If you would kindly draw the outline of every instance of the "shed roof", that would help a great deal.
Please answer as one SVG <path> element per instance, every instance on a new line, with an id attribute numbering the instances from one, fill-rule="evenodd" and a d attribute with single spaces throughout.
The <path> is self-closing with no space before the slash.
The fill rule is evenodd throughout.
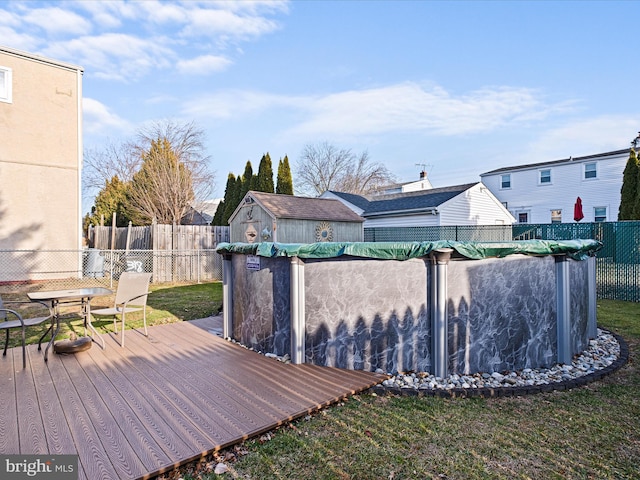
<path id="1" fill-rule="evenodd" d="M 302 219 L 350 222 L 364 222 L 364 219 L 358 215 L 337 199 L 331 199 L 304 197 L 290 195 L 276 194 L 261 192 L 251 191 L 246 194 L 252 197 L 259 205 L 267 211 L 275 218 Z"/>
<path id="2" fill-rule="evenodd" d="M 479 183 L 479 182 L 439 188 L 422 191 L 398 193 L 394 194 L 370 196 L 363 196 L 338 192 L 330 192 L 363 210 L 362 217 L 376 216 L 376 215 L 433 209 L 458 195 Z"/>

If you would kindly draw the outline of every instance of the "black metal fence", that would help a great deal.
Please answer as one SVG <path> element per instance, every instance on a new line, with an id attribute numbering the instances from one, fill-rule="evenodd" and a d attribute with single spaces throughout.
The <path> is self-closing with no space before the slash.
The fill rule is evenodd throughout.
<path id="1" fill-rule="evenodd" d="M 640 220 L 619 222 L 575 223 L 559 224 L 519 224 L 511 226 L 445 226 L 437 227 L 365 228 L 364 241 L 426 241 L 443 240 L 466 241 L 497 241 L 539 239 L 552 240 L 593 239 L 603 242 L 603 249 L 598 252 L 596 264 L 597 293 L 600 298 L 640 302 Z"/>

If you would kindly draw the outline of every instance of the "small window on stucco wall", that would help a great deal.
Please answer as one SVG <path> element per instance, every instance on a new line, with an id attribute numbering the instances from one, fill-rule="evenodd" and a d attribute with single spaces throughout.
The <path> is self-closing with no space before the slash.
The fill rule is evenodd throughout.
<path id="1" fill-rule="evenodd" d="M 0 66 L 0 101 L 8 103 L 12 103 L 12 70 L 7 67 Z"/>

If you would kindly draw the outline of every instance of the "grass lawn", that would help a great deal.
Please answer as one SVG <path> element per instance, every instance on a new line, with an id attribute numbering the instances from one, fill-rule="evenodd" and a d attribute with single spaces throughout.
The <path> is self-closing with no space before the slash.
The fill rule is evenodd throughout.
<path id="1" fill-rule="evenodd" d="M 640 479 L 640 370 L 637 364 L 640 352 L 640 304 L 602 300 L 598 302 L 598 324 L 621 334 L 630 346 L 630 361 L 625 367 L 605 379 L 571 391 L 546 393 L 523 397 L 486 399 L 453 399 L 360 395 L 263 436 L 184 467 L 160 478 L 189 480 L 221 478 L 211 472 L 218 461 L 223 460 L 230 469 L 222 478 L 279 479 L 559 479 Z"/>
<path id="2" fill-rule="evenodd" d="M 171 285 L 167 284 L 151 285 L 147 305 L 147 325 L 150 326 L 202 318 L 217 314 L 222 305 L 222 282 L 211 282 L 198 284 L 180 285 Z M 78 335 L 84 335 L 82 320 L 78 317 L 79 307 L 68 307 L 66 311 L 73 319 L 66 321 L 61 321 L 61 330 L 57 338 L 61 339 L 68 338 L 70 331 L 74 330 Z M 48 326 L 46 322 L 43 326 L 27 328 L 27 344 L 36 343 Z M 99 333 L 105 333 L 113 331 L 113 318 L 94 319 L 93 323 Z M 126 315 L 126 328 L 141 328 L 143 324 L 141 311 Z M 46 308 L 27 304 L 18 310 L 26 316 L 30 315 L 37 316 L 47 313 Z M 94 309 L 113 306 L 115 295 L 108 297 L 96 297 L 90 306 Z M 9 346 L 20 346 L 19 330 L 13 329 L 10 335 Z M 26 294 L 6 294 L 1 297 L 6 301 L 12 300 L 27 301 Z M 8 305 L 10 309 L 15 305 Z M 61 314 L 65 314 L 65 308 Z"/>

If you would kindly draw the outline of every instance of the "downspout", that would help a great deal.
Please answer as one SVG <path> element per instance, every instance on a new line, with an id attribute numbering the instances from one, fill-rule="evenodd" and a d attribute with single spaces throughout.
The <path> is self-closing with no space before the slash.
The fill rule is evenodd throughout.
<path id="1" fill-rule="evenodd" d="M 83 157 L 83 128 L 82 123 L 83 119 L 82 110 L 82 78 L 83 70 L 78 68 L 76 71 L 77 77 L 77 138 L 78 176 L 77 187 L 78 185 L 78 216 L 79 224 L 78 237 L 78 265 L 80 266 L 79 277 L 82 278 L 83 272 L 83 260 L 82 243 L 83 233 L 82 229 L 83 225 L 82 208 L 82 179 Z"/>

